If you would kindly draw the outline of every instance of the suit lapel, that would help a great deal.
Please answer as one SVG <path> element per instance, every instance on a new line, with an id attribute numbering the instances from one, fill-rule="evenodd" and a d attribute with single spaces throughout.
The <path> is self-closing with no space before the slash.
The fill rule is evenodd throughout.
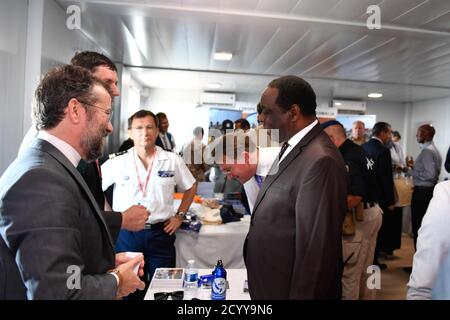
<path id="1" fill-rule="evenodd" d="M 267 176 L 258 194 L 253 211 L 255 213 L 260 203 L 264 197 L 267 191 L 270 187 L 278 178 L 300 154 L 304 146 L 305 146 L 316 136 L 322 131 L 318 122 L 300 141 L 289 153 L 281 163 L 279 163 L 277 158 L 269 171 L 270 172 L 276 172 L 273 174 Z M 278 165 L 278 170 L 275 169 Z"/>
<path id="2" fill-rule="evenodd" d="M 60 163 L 70 174 L 77 182 L 82 188 L 89 201 L 90 201 L 94 209 L 95 214 L 102 224 L 108 236 L 109 242 L 113 250 L 115 250 L 114 242 L 110 233 L 109 228 L 106 223 L 101 213 L 101 210 L 98 205 L 85 181 L 81 175 L 73 165 L 58 149 L 48 142 L 44 140 L 38 138 L 33 142 L 32 147 L 33 147 L 47 153 Z"/>

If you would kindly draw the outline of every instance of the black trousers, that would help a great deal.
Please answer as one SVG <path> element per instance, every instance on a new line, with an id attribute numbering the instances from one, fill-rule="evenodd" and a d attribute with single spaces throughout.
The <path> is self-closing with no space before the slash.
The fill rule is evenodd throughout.
<path id="1" fill-rule="evenodd" d="M 402 221 L 402 207 L 395 207 L 394 210 L 390 211 L 386 209 L 384 212 L 382 225 L 379 232 L 380 247 L 380 251 L 390 254 L 395 250 L 401 248 Z"/>
<path id="2" fill-rule="evenodd" d="M 411 203 L 411 216 L 412 228 L 414 239 L 414 246 L 416 250 L 416 244 L 418 235 L 418 231 L 421 225 L 424 216 L 428 207 L 430 201 L 433 195 L 434 187 L 424 187 L 416 186 L 413 191 Z"/>

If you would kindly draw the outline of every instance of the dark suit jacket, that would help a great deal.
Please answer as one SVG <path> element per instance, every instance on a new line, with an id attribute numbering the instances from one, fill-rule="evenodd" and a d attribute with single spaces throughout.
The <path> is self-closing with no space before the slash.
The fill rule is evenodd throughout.
<path id="1" fill-rule="evenodd" d="M 170 149 L 166 149 L 159 135 L 158 134 L 157 138 L 155 142 L 155 145 L 161 147 L 163 150 L 168 151 L 176 151 L 172 149 L 174 148 L 173 136 L 168 131 L 166 134 L 168 138 L 168 141 L 171 147 Z"/>
<path id="2" fill-rule="evenodd" d="M 122 222 L 122 215 L 120 212 L 108 211 L 104 211 L 105 201 L 105 195 L 102 189 L 102 179 L 98 168 L 96 162 L 92 162 L 90 163 L 86 163 L 80 171 L 80 173 L 85 181 L 91 192 L 100 209 L 103 216 L 110 230 L 114 242 L 116 241 L 121 228 Z"/>
<path id="3" fill-rule="evenodd" d="M 386 208 L 391 205 L 395 204 L 394 184 L 393 180 L 392 165 L 390 150 L 383 145 L 379 140 L 372 138 L 369 141 L 362 145 L 366 152 L 368 157 L 373 160 L 373 163 L 376 180 L 377 185 L 375 189 L 376 198 L 382 208 Z"/>
<path id="4" fill-rule="evenodd" d="M 280 164 L 277 174 L 267 176 L 257 197 L 250 227 L 244 248 L 244 255 L 247 268 L 250 294 L 252 299 L 341 299 L 342 251 L 342 225 L 346 210 L 347 181 L 345 164 L 339 151 L 317 124 L 293 149 Z"/>
<path id="5" fill-rule="evenodd" d="M 117 287 L 115 277 L 105 273 L 115 265 L 114 243 L 99 208 L 82 177 L 65 156 L 51 144 L 41 139 L 35 139 L 29 149 L 12 163 L 0 179 L 0 299 L 115 299 Z M 70 277 L 76 274 L 76 267 L 80 272 L 80 290 L 67 285 L 77 283 Z"/>

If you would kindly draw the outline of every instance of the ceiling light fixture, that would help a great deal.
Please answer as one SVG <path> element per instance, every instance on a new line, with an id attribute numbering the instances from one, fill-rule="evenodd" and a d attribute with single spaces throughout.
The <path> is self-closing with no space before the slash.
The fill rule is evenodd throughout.
<path id="1" fill-rule="evenodd" d="M 214 58 L 215 60 L 230 61 L 232 58 L 233 54 L 228 52 L 218 52 L 214 53 Z"/>
<path id="2" fill-rule="evenodd" d="M 208 88 L 213 89 L 218 89 L 222 86 L 221 83 L 208 83 L 207 86 Z"/>
<path id="3" fill-rule="evenodd" d="M 381 93 L 369 93 L 368 96 L 370 98 L 380 98 L 384 95 Z"/>
<path id="4" fill-rule="evenodd" d="M 335 104 L 334 102 L 335 106 L 340 106 L 343 104 L 340 102 L 335 102 Z"/>

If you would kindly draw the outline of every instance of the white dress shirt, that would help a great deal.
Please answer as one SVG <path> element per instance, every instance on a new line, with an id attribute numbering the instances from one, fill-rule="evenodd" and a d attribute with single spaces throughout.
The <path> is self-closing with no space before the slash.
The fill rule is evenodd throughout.
<path id="1" fill-rule="evenodd" d="M 426 213 L 422 221 L 421 227 L 418 231 L 417 250 L 414 256 L 412 272 L 407 286 L 408 288 L 407 299 L 414 300 L 431 299 L 432 295 L 432 290 L 435 284 L 439 269 L 448 253 L 450 248 L 450 181 L 445 181 L 436 185 L 433 193 L 433 197 L 429 205 Z"/>
<path id="2" fill-rule="evenodd" d="M 80 154 L 69 144 L 53 135 L 52 135 L 45 131 L 39 131 L 37 134 L 37 138 L 39 138 L 48 142 L 57 148 L 63 155 L 67 157 L 70 162 L 75 166 L 73 167 L 77 167 L 79 162 L 81 158 Z M 29 142 L 26 148 L 28 148 L 28 147 L 30 143 Z"/>
<path id="3" fill-rule="evenodd" d="M 107 161 L 102 166 L 102 187 L 105 191 L 110 185 L 114 184 L 113 205 L 113 211 L 123 212 L 131 206 L 139 204 L 144 205 L 150 213 L 148 223 L 152 224 L 164 221 L 175 215 L 173 207 L 173 196 L 176 185 L 183 191 L 191 188 L 195 182 L 195 180 L 180 156 L 172 152 L 168 152 L 157 146 L 156 147 L 156 156 L 153 163 L 145 195 L 143 197 L 136 171 L 137 166 L 141 184 L 145 185 L 147 172 L 134 147 L 128 150 L 128 152 Z"/>
<path id="4" fill-rule="evenodd" d="M 257 167 L 256 174 L 262 177 L 266 177 L 268 174 L 273 163 L 277 157 L 280 151 L 280 147 L 267 147 L 263 148 L 258 148 L 258 162 Z M 252 178 L 243 184 L 246 194 L 251 214 L 253 211 L 257 196 L 259 192 L 260 188 L 254 176 Z"/>
<path id="5" fill-rule="evenodd" d="M 312 129 L 318 122 L 317 118 L 315 121 L 314 121 L 309 125 L 301 130 L 289 139 L 288 142 L 289 145 L 281 158 L 279 162 L 281 163 L 295 146 L 296 146 L 307 133 L 312 130 Z"/>

